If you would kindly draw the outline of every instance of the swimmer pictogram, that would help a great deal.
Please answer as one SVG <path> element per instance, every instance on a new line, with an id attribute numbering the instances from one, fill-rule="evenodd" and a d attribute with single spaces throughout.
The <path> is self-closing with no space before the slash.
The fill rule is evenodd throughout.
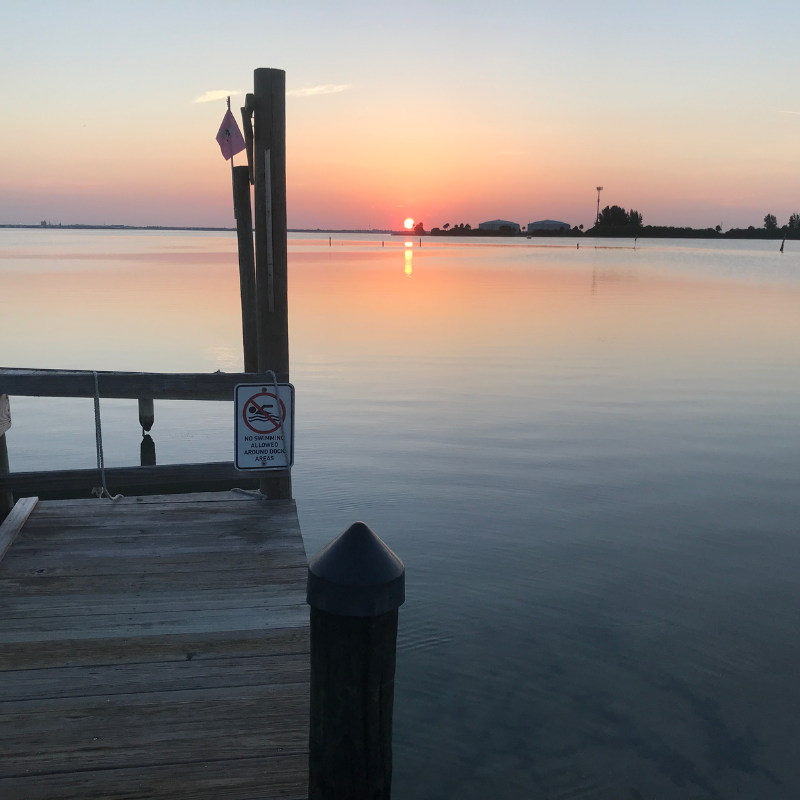
<path id="1" fill-rule="evenodd" d="M 246 399 L 243 410 L 242 417 L 245 425 L 256 434 L 270 434 L 279 430 L 281 424 L 286 418 L 286 409 L 284 403 L 273 393 L 262 391 Z"/>

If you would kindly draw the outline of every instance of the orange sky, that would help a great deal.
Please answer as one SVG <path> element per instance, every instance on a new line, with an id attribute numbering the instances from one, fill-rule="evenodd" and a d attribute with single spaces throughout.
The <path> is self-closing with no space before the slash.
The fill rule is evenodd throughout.
<path id="1" fill-rule="evenodd" d="M 755 3 L 689 4 L 497 4 L 487 20 L 484 4 L 352 5 L 243 3 L 231 25 L 220 25 L 218 5 L 137 3 L 136 8 L 80 3 L 40 7 L 35 2 L 5 9 L 0 64 L 5 124 L 0 127 L 0 223 L 60 222 L 204 225 L 231 225 L 229 170 L 213 140 L 224 111 L 224 99 L 193 102 L 210 91 L 248 92 L 254 66 L 286 68 L 289 220 L 290 227 L 397 228 L 407 215 L 430 226 L 503 217 L 522 223 L 546 217 L 590 225 L 595 210 L 595 186 L 604 185 L 603 201 L 640 209 L 647 224 L 761 225 L 765 212 L 775 213 L 781 223 L 800 206 L 800 51 L 796 46 L 800 12 L 795 4 L 776 4 L 766 16 Z M 259 31 L 250 44 L 242 31 Z"/>

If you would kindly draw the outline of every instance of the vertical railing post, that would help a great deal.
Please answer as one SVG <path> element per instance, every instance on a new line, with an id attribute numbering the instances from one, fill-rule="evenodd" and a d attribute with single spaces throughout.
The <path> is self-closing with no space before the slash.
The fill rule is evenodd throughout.
<path id="1" fill-rule="evenodd" d="M 403 563 L 366 524 L 357 521 L 310 560 L 308 569 L 307 600 L 311 607 L 311 662 L 308 800 L 390 800 L 392 771 L 392 725 L 398 609 L 405 599 L 405 571 Z"/>
<path id="2" fill-rule="evenodd" d="M 277 69 L 258 68 L 254 72 L 254 127 L 253 142 L 255 257 L 256 275 L 258 350 L 258 372 L 272 371 L 289 375 L 287 266 L 286 152 L 285 131 L 285 71 Z M 272 499 L 291 499 L 291 477 L 260 479 L 261 491 Z"/>
<path id="3" fill-rule="evenodd" d="M 10 406 L 8 395 L 2 394 L 0 397 L 0 475 L 8 475 L 10 471 L 6 438 L 5 432 L 11 427 Z M 13 496 L 10 490 L 0 489 L 0 522 L 4 519 L 14 506 L 14 501 Z"/>
<path id="4" fill-rule="evenodd" d="M 152 437 L 148 435 L 154 423 L 154 402 L 152 398 L 138 398 L 138 414 L 143 436 L 140 446 L 140 466 L 156 466 L 156 456 L 155 445 Z"/>

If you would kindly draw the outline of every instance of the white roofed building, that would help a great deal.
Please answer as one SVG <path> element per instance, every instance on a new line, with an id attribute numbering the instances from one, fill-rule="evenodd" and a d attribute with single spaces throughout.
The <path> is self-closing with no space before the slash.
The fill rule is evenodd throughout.
<path id="1" fill-rule="evenodd" d="M 480 223 L 478 227 L 482 230 L 498 231 L 502 228 L 508 228 L 514 232 L 519 233 L 521 229 L 519 224 L 511 221 L 497 219 L 490 221 Z"/>
<path id="2" fill-rule="evenodd" d="M 534 222 L 528 223 L 527 230 L 529 232 L 545 230 L 570 230 L 571 226 L 565 222 L 553 220 L 541 220 Z"/>

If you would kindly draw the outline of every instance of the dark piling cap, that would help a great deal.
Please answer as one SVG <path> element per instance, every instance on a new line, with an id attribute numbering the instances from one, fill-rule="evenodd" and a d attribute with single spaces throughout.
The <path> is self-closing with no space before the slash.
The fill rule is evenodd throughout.
<path id="1" fill-rule="evenodd" d="M 405 598 L 405 569 L 403 563 L 367 525 L 357 521 L 331 542 L 309 561 L 306 600 L 311 606 L 326 612 L 342 616 L 377 616 L 400 607 Z"/>

